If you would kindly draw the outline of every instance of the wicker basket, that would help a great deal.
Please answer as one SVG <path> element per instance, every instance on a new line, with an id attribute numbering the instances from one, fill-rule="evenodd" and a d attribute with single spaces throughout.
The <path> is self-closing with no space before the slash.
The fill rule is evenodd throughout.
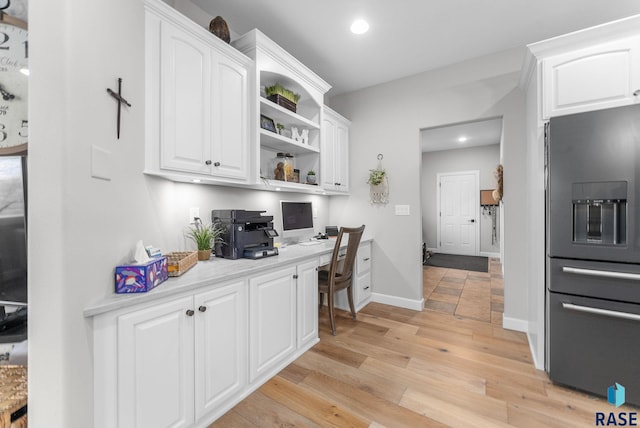
<path id="1" fill-rule="evenodd" d="M 181 275 L 194 266 L 197 262 L 197 251 L 192 252 L 174 252 L 166 254 L 166 256 L 168 259 L 168 275 L 171 277 L 176 277 Z"/>

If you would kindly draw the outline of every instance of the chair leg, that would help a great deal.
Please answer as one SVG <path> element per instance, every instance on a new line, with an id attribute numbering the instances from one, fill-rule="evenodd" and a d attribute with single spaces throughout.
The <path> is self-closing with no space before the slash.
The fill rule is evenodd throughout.
<path id="1" fill-rule="evenodd" d="M 334 336 L 336 336 L 336 330 L 334 314 L 334 308 L 333 295 L 330 293 L 328 293 L 327 296 L 329 312 L 330 323 L 333 337 Z"/>
<path id="2" fill-rule="evenodd" d="M 352 318 L 352 320 L 356 320 L 356 314 L 354 306 L 353 292 L 353 288 L 354 287 L 351 286 L 347 287 L 347 289 L 348 301 L 351 312 Z"/>

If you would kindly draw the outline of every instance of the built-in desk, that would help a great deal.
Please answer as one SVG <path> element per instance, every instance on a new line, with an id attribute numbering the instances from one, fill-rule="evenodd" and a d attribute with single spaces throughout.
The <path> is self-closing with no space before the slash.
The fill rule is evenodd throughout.
<path id="1" fill-rule="evenodd" d="M 94 427 L 122 427 L 207 426 L 318 342 L 318 304 L 317 267 L 328 262 L 336 241 L 329 239 L 318 245 L 291 245 L 281 249 L 279 255 L 256 260 L 213 258 L 209 261 L 201 262 L 178 278 L 171 278 L 146 294 L 108 295 L 85 309 L 84 314 L 91 322 L 93 337 L 94 381 Z M 357 284 L 370 293 L 371 239 L 362 239 L 356 264 Z M 354 294 L 360 305 L 366 304 L 367 294 L 359 293 L 357 286 Z"/>

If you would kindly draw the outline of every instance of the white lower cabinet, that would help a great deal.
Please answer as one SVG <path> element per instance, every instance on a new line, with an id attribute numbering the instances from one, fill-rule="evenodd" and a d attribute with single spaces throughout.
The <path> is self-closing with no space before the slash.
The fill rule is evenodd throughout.
<path id="1" fill-rule="evenodd" d="M 297 342 L 298 348 L 317 340 L 318 336 L 318 262 L 315 260 L 297 266 L 297 302 L 298 306 L 297 310 L 298 322 L 297 320 L 298 329 Z"/>
<path id="2" fill-rule="evenodd" d="M 318 341 L 317 277 L 318 257 L 312 257 L 297 264 L 276 268 L 259 274 L 247 275 L 226 283 L 203 286 L 194 291 L 96 315 L 93 320 L 94 348 L 94 427 L 99 428 L 155 428 L 206 427 L 308 349 Z"/>
<path id="3" fill-rule="evenodd" d="M 195 415 L 197 420 L 228 402 L 244 390 L 246 386 L 248 361 L 247 352 L 247 289 L 245 280 L 218 289 L 195 295 L 194 299 L 195 317 Z"/>
<path id="4" fill-rule="evenodd" d="M 192 297 L 184 297 L 117 317 L 117 379 L 118 427 L 135 427 L 139 428 L 154 427 L 190 427 L 194 420 L 194 387 L 194 347 L 193 318 L 186 315 L 186 311 L 192 307 Z"/>
<path id="5" fill-rule="evenodd" d="M 119 427 L 187 427 L 233 398 L 245 388 L 247 363 L 246 326 L 246 281 L 239 281 L 211 291 L 177 299 L 118 317 L 118 389 Z"/>
<path id="6" fill-rule="evenodd" d="M 250 383 L 266 374 L 296 348 L 296 266 L 291 267 L 270 272 L 250 280 L 250 312 L 251 316 L 249 336 L 251 349 L 250 368 Z"/>
<path id="7" fill-rule="evenodd" d="M 372 290 L 371 271 L 371 245 L 368 241 L 360 244 L 356 258 L 354 270 L 353 291 L 354 304 L 356 312 L 361 309 L 370 302 Z M 346 290 L 342 290 L 337 293 L 334 303 L 336 308 L 349 311 L 348 299 Z M 327 264 L 330 260 L 330 258 L 321 259 L 321 264 Z M 341 252 L 340 256 L 344 256 Z M 346 251 L 346 249 L 340 251 Z"/>

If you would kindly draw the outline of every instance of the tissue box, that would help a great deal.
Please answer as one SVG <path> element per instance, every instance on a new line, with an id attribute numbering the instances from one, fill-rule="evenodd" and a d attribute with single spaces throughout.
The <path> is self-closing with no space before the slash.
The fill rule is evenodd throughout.
<path id="1" fill-rule="evenodd" d="M 147 292 L 168 279 L 168 268 L 167 257 L 162 257 L 154 258 L 145 263 L 140 264 L 134 263 L 116 267 L 115 277 L 116 293 L 132 293 Z"/>

